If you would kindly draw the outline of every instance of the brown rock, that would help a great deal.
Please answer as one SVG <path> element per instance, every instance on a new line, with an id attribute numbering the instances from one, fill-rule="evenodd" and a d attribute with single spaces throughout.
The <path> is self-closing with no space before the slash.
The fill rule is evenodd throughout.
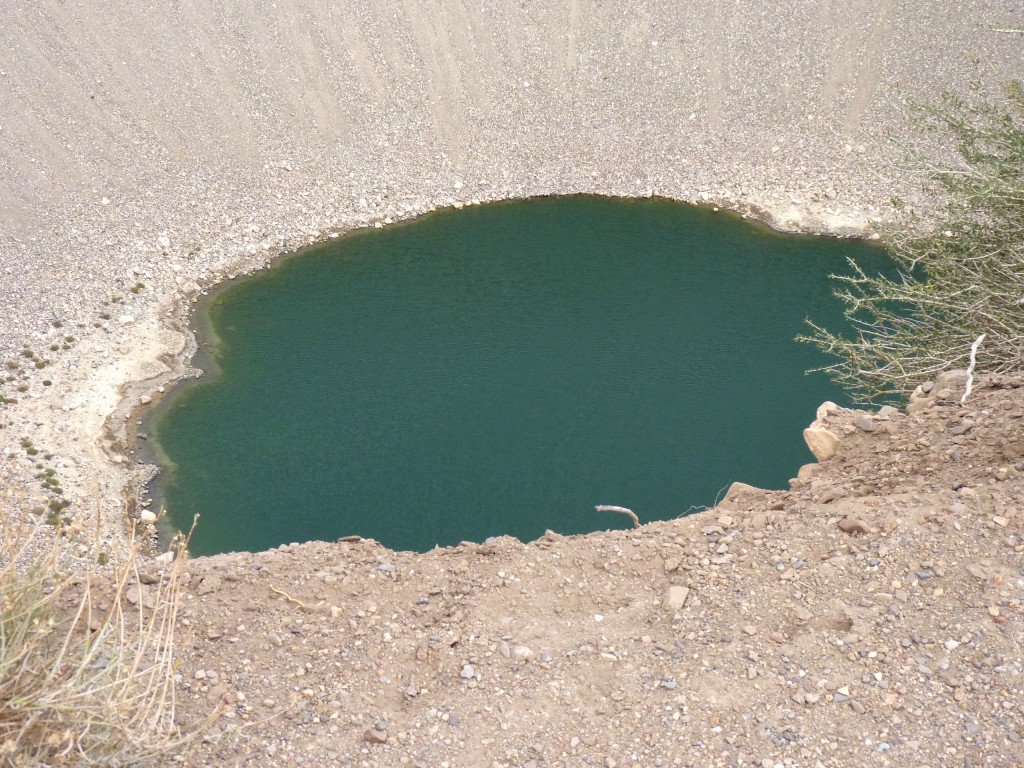
<path id="1" fill-rule="evenodd" d="M 821 469 L 821 465 L 816 463 L 809 463 L 801 466 L 797 474 L 797 479 L 801 481 L 807 481 L 813 478 Z"/>
<path id="2" fill-rule="evenodd" d="M 932 398 L 922 398 L 917 400 L 913 400 L 907 405 L 906 410 L 907 414 L 911 415 L 925 411 L 931 408 L 935 405 L 935 400 Z"/>
<path id="3" fill-rule="evenodd" d="M 363 741 L 372 744 L 385 744 L 388 740 L 388 734 L 384 731 L 375 728 L 366 731 L 363 736 Z"/>
<path id="4" fill-rule="evenodd" d="M 839 528 L 845 532 L 852 535 L 857 534 L 865 534 L 870 532 L 870 528 L 868 524 L 862 520 L 852 517 L 847 517 L 838 522 Z"/>

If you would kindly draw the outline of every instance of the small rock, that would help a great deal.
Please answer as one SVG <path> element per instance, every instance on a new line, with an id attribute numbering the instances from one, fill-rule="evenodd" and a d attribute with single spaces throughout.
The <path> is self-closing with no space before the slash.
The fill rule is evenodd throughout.
<path id="1" fill-rule="evenodd" d="M 157 518 L 156 514 L 149 510 L 143 510 L 140 514 L 140 521 L 144 524 L 151 524 L 155 523 Z"/>
<path id="2" fill-rule="evenodd" d="M 363 736 L 363 741 L 372 744 L 385 744 L 388 739 L 388 734 L 384 731 L 380 731 L 375 728 L 366 731 Z"/>
<path id="3" fill-rule="evenodd" d="M 678 611 L 685 605 L 689 592 L 689 588 L 678 585 L 673 585 L 668 588 L 663 603 L 666 608 L 672 611 Z"/>
<path id="4" fill-rule="evenodd" d="M 468 680 L 474 678 L 476 673 L 474 666 L 470 664 L 465 664 L 460 673 L 460 678 Z"/>
<path id="5" fill-rule="evenodd" d="M 922 412 L 931 408 L 935 405 L 935 399 L 926 397 L 916 400 L 912 400 L 906 407 L 906 414 L 911 415 Z"/>
<path id="6" fill-rule="evenodd" d="M 937 400 L 942 401 L 948 401 L 959 400 L 966 390 L 966 386 L 969 379 L 969 375 L 966 370 L 952 370 L 941 373 L 936 379 L 932 393 Z"/>
<path id="7" fill-rule="evenodd" d="M 526 645 L 521 645 L 516 647 L 512 653 L 516 660 L 523 661 L 530 661 L 534 656 L 534 651 Z"/>
<path id="8" fill-rule="evenodd" d="M 861 415 L 856 417 L 854 421 L 855 426 L 862 431 L 870 433 L 877 430 L 877 424 L 869 417 Z"/>
<path id="9" fill-rule="evenodd" d="M 822 465 L 815 463 L 809 463 L 801 466 L 798 471 L 797 475 L 797 479 L 801 481 L 810 481 L 820 470 Z"/>
<path id="10" fill-rule="evenodd" d="M 851 535 L 858 534 L 866 534 L 870 532 L 870 528 L 866 522 L 857 518 L 852 517 L 841 519 L 838 523 L 839 528 L 846 533 Z"/>

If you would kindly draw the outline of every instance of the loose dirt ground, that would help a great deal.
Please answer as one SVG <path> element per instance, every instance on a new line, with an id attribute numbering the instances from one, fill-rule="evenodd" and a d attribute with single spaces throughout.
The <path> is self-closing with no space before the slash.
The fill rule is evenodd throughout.
<path id="1" fill-rule="evenodd" d="M 226 555 L 193 561 L 182 615 L 179 720 L 192 724 L 221 706 L 223 711 L 185 762 L 197 766 L 659 766 L 1015 766 L 1024 764 L 1024 480 L 1024 378 L 988 377 L 965 405 L 925 400 L 918 413 L 832 410 L 816 422 L 842 439 L 833 458 L 803 468 L 789 491 L 764 491 L 737 484 L 714 510 L 630 530 L 567 538 L 552 533 L 527 545 L 508 537 L 420 554 L 393 552 L 369 540 L 291 545 L 270 552 Z"/>

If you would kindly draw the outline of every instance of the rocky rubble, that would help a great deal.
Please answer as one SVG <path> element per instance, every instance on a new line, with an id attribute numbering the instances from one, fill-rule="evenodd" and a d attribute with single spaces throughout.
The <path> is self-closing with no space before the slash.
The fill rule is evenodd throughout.
<path id="1" fill-rule="evenodd" d="M 194 765 L 385 766 L 884 766 L 1012 766 L 1024 764 L 1024 669 L 1022 611 L 1024 596 L 1024 429 L 1024 377 L 982 378 L 964 408 L 947 397 L 923 409 L 854 411 L 825 404 L 814 424 L 838 436 L 833 456 L 802 468 L 787 491 L 766 491 L 736 483 L 716 509 L 635 529 L 567 538 L 551 533 L 527 545 L 507 537 L 421 554 L 393 552 L 367 539 L 293 545 L 262 553 L 232 554 L 192 561 L 181 626 L 180 720 L 191 723 L 219 708 L 219 715 L 185 763 Z"/>

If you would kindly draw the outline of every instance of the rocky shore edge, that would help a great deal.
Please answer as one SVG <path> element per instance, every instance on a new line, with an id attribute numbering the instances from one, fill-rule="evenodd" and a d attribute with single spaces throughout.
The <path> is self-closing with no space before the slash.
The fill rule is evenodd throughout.
<path id="1" fill-rule="evenodd" d="M 7 489 L 20 489 L 9 504 L 20 511 L 31 510 L 85 529 L 93 526 L 98 513 L 101 518 L 98 546 L 104 551 L 122 551 L 133 527 L 146 534 L 154 551 L 161 545 L 145 490 L 159 468 L 138 458 L 136 428 L 141 414 L 179 382 L 203 374 L 191 364 L 198 345 L 189 323 L 194 304 L 221 283 L 255 273 L 300 248 L 368 227 L 378 228 L 419 216 L 443 206 L 424 205 L 409 211 L 390 211 L 348 224 L 344 223 L 282 243 L 264 242 L 258 248 L 243 240 L 205 260 L 204 266 L 187 265 L 196 279 L 160 280 L 153 274 L 139 276 L 137 295 L 129 289 L 119 302 L 103 302 L 105 317 L 88 330 L 89 342 L 57 345 L 60 340 L 74 337 L 56 320 L 40 341 L 50 349 L 37 353 L 29 343 L 9 359 L 20 364 L 10 402 L 0 406 L 0 423 L 5 424 L 7 462 L 0 463 L 0 478 Z M 679 201 L 733 211 L 781 231 L 847 237 L 877 237 L 878 216 L 831 215 L 820 206 L 774 206 L 725 199 L 720 201 Z M 40 452 L 61 482 L 59 494 L 35 481 L 41 467 Z M 510 199 L 505 196 L 494 198 L 467 197 L 463 200 L 446 200 L 443 207 L 459 208 Z M 173 244 L 167 239 L 159 243 L 172 258 Z M 58 361 L 62 369 L 59 382 L 50 366 Z M 131 303 L 141 293 L 147 301 Z"/>

